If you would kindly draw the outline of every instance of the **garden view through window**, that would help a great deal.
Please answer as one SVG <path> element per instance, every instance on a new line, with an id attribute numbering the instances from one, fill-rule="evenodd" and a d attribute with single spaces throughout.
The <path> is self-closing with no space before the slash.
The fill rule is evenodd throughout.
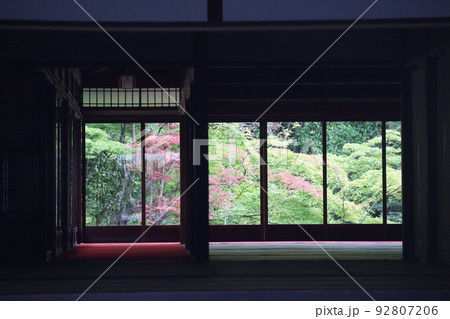
<path id="1" fill-rule="evenodd" d="M 209 181 L 210 225 L 253 225 L 260 224 L 260 179 L 259 138 L 259 125 L 255 123 L 210 123 L 209 128 Z"/>
<path id="2" fill-rule="evenodd" d="M 261 123 L 230 122 L 209 123 L 209 215 L 210 225 L 261 225 L 261 214 L 266 212 L 268 225 L 299 224 L 390 224 L 402 222 L 401 191 L 401 122 L 336 122 L 268 122 L 263 126 L 267 132 L 267 143 L 260 143 Z M 180 135 L 179 123 L 89 123 L 85 125 L 86 186 L 86 226 L 180 225 Z M 260 153 L 265 149 L 267 153 L 267 166 Z M 261 187 L 267 182 L 267 194 Z M 265 197 L 267 201 L 267 207 L 262 206 Z"/>
<path id="3" fill-rule="evenodd" d="M 258 131 L 256 124 L 246 123 L 212 123 L 209 128 L 210 148 L 209 177 L 210 189 L 210 225 L 247 225 L 260 223 L 261 203 L 260 196 L 267 196 L 268 204 L 267 208 L 268 224 L 366 224 L 401 223 L 401 122 L 335 121 L 337 122 L 267 122 L 267 166 L 260 169 L 267 169 L 267 194 L 261 191 L 259 156 L 254 156 L 255 152 L 259 152 Z"/>
<path id="4" fill-rule="evenodd" d="M 122 226 L 143 225 L 143 219 L 147 225 L 178 225 L 180 216 L 179 198 L 180 186 L 179 123 L 90 123 L 85 125 L 86 187 L 86 226 Z"/>
<path id="5" fill-rule="evenodd" d="M 386 122 L 386 179 L 387 187 L 386 191 L 387 217 L 387 223 L 402 223 L 402 174 L 401 130 L 401 122 Z"/>
<path id="6" fill-rule="evenodd" d="M 268 220 L 269 224 L 321 224 L 323 220 L 322 159 L 322 127 L 320 122 L 270 122 L 267 124 L 268 142 Z"/>
<path id="7" fill-rule="evenodd" d="M 378 224 L 383 223 L 383 198 L 382 175 L 382 122 L 328 122 L 326 127 L 327 135 L 327 173 L 328 223 L 335 224 L 349 223 L 354 224 Z"/>

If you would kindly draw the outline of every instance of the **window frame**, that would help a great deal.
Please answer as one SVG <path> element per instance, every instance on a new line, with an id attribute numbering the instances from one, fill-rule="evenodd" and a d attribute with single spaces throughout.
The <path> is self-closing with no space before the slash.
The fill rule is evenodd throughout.
<path id="1" fill-rule="evenodd" d="M 145 206 L 147 199 L 147 190 L 146 192 L 147 179 L 144 177 L 147 173 L 147 162 L 145 158 L 146 150 L 146 146 L 142 143 L 146 136 L 141 135 L 139 141 L 140 146 L 141 164 L 140 168 L 141 168 L 140 178 L 141 186 L 140 185 L 141 191 L 141 218 L 139 227 L 163 227 L 180 226 L 178 225 L 153 225 L 151 224 L 147 225 L 146 212 L 145 214 L 146 206 Z M 140 128 L 140 132 L 144 132 L 147 124 L 160 123 L 175 123 L 180 124 L 180 120 L 175 120 L 170 122 L 162 121 L 154 121 L 132 122 L 125 122 L 121 121 L 117 122 L 96 122 L 88 121 L 84 123 L 83 136 L 84 145 L 83 156 L 84 167 L 86 167 L 85 146 L 86 135 L 85 134 L 85 128 L 87 124 L 91 124 L 102 123 L 107 124 L 111 123 L 116 124 L 122 123 L 127 124 L 134 123 Z M 86 225 L 86 207 L 84 207 L 83 218 L 83 225 L 85 229 L 93 227 L 134 227 L 137 225 L 109 226 L 92 226 Z M 84 170 L 83 185 L 84 189 L 86 189 L 86 173 Z M 181 182 L 181 168 L 180 170 L 179 184 Z M 84 190 L 84 196 L 86 199 L 86 193 Z M 181 151 L 180 153 L 180 159 L 181 157 Z"/>
<path id="2" fill-rule="evenodd" d="M 260 198 L 261 220 L 261 225 L 239 225 L 233 226 L 209 225 L 209 232 L 210 241 L 238 241 L 303 240 L 310 241 L 312 236 L 317 240 L 402 240 L 402 224 L 356 224 L 352 225 L 328 224 L 325 220 L 323 224 L 300 225 L 269 225 L 267 218 L 267 198 L 264 194 L 264 188 L 267 192 L 267 170 L 260 167 L 260 184 L 262 189 Z M 397 121 L 401 122 L 400 109 L 396 108 L 368 111 L 364 108 L 356 110 L 352 107 L 340 111 L 335 110 L 331 112 L 327 109 L 323 112 L 308 110 L 278 114 L 267 114 L 259 120 L 260 140 L 267 140 L 267 122 L 309 122 L 350 121 L 378 121 L 382 122 Z M 176 108 L 98 108 L 92 107 L 83 109 L 84 123 L 118 123 L 133 122 L 138 123 L 165 122 L 180 123 L 180 145 L 182 153 L 184 137 L 188 128 L 183 126 L 182 113 Z M 120 237 L 121 241 L 135 240 L 143 231 L 143 226 L 125 226 L 126 230 L 121 226 L 98 227 L 92 226 L 89 231 L 84 233 L 84 240 L 88 242 L 107 242 Z M 141 240 L 148 241 L 180 241 L 180 226 L 156 226 Z M 252 114 L 209 114 L 207 124 L 217 122 L 253 122 L 255 118 Z M 260 152 L 261 158 L 267 160 L 267 143 L 261 143 Z M 183 164 L 187 159 L 180 153 L 180 179 L 186 173 L 183 169 Z M 326 133 L 322 137 L 326 139 Z M 323 203 L 325 210 L 327 205 Z M 328 216 L 324 213 L 324 219 Z"/>
<path id="3" fill-rule="evenodd" d="M 386 164 L 386 123 L 394 121 L 401 123 L 400 114 L 394 110 L 392 114 L 377 115 L 371 114 L 347 114 L 337 115 L 327 114 L 323 115 L 313 114 L 305 115 L 297 114 L 288 117 L 279 115 L 262 117 L 259 121 L 261 143 L 260 154 L 261 158 L 267 163 L 267 122 L 322 122 L 322 153 L 326 164 L 326 122 L 350 122 L 354 121 L 369 122 L 381 122 L 382 126 L 382 184 L 383 200 L 382 223 L 378 224 L 328 224 L 327 196 L 324 194 L 323 213 L 323 224 L 317 224 L 300 225 L 290 224 L 272 225 L 268 223 L 268 184 L 267 165 L 261 165 L 260 169 L 261 205 L 261 225 L 210 225 L 210 241 L 259 240 L 265 241 L 278 240 L 303 240 L 310 241 L 312 237 L 318 240 L 402 240 L 402 230 L 403 224 L 393 224 L 387 223 L 387 212 L 386 191 L 387 187 Z M 207 123 L 226 122 L 252 122 L 247 116 L 235 116 L 210 116 Z M 327 194 L 327 167 L 323 164 L 323 192 Z M 241 226 L 241 230 L 235 229 Z"/>
<path id="4" fill-rule="evenodd" d="M 142 241 L 150 242 L 153 241 L 167 241 L 180 242 L 180 225 L 145 225 L 145 213 L 141 217 L 141 225 L 135 226 L 86 226 L 86 186 L 85 182 L 86 178 L 85 135 L 85 125 L 91 123 L 135 123 L 139 124 L 152 123 L 176 123 L 180 124 L 180 162 L 183 157 L 181 143 L 183 134 L 182 129 L 182 120 L 179 108 L 174 106 L 166 107 L 92 107 L 82 107 L 81 111 L 83 115 L 82 133 L 83 157 L 82 163 L 83 167 L 83 181 L 82 185 L 83 197 L 82 222 L 83 234 L 83 242 L 134 242 L 138 237 Z M 181 88 L 170 87 L 178 93 L 179 103 L 184 104 L 181 100 Z M 183 172 L 180 164 L 180 184 L 183 178 Z M 180 211 L 180 224 L 182 217 L 182 208 Z M 147 88 L 136 88 L 140 91 Z M 146 196 L 142 191 L 140 196 Z M 140 186 L 145 188 L 145 183 Z M 141 211 L 145 211 L 144 205 Z"/>

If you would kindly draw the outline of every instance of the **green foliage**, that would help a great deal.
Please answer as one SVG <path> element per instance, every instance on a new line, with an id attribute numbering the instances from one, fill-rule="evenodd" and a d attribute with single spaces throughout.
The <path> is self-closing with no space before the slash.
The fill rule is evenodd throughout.
<path id="1" fill-rule="evenodd" d="M 86 225 L 91 226 L 107 226 L 140 225 L 142 217 L 142 152 L 141 147 L 145 144 L 145 188 L 146 192 L 145 205 L 146 224 L 173 225 L 179 224 L 179 133 L 179 125 L 171 123 L 151 123 L 145 125 L 145 132 L 140 132 L 141 124 L 129 123 L 86 124 L 86 157 L 87 161 L 86 186 Z"/>
<path id="2" fill-rule="evenodd" d="M 271 184 L 268 190 L 269 196 L 269 204 L 268 208 L 269 212 L 269 224 L 321 224 L 323 221 L 323 217 L 321 200 L 315 198 L 307 192 L 286 192 L 279 184 L 271 183 Z"/>
<path id="3" fill-rule="evenodd" d="M 135 213 L 135 209 L 139 202 L 140 186 L 139 174 L 136 173 L 132 164 L 137 160 L 136 149 L 130 147 L 135 133 L 134 124 L 112 124 L 87 124 L 85 128 L 86 158 L 86 225 L 90 226 L 123 225 L 139 225 L 139 220 Z"/>
<path id="4" fill-rule="evenodd" d="M 329 122 L 327 126 L 327 173 L 328 223 L 368 223 L 372 224 L 381 223 L 383 210 L 381 122 Z M 321 195 L 323 179 L 322 136 L 322 124 L 317 122 L 273 122 L 268 124 L 268 174 L 269 224 L 321 224 L 323 220 L 323 200 Z M 252 144 L 254 152 L 258 153 L 256 142 L 251 142 L 257 137 L 253 126 L 242 123 L 215 123 L 210 125 L 210 138 L 216 138 L 228 141 L 231 137 L 235 138 L 232 147 L 224 141 L 236 160 L 232 164 L 226 156 L 222 156 L 220 161 L 210 162 L 210 176 L 217 176 L 221 174 L 217 169 L 234 169 L 232 185 L 225 185 L 227 180 L 225 175 L 220 193 L 215 185 L 210 186 L 211 217 L 211 224 L 252 224 L 259 223 L 259 201 L 260 191 L 257 187 L 259 170 L 258 163 L 248 150 L 248 145 Z M 386 129 L 387 193 L 388 223 L 401 223 L 401 145 L 400 126 L 394 122 L 389 122 Z M 216 199 L 222 195 L 222 203 Z"/>
<path id="5" fill-rule="evenodd" d="M 328 210 L 330 218 L 329 223 L 382 223 L 383 197 L 382 190 L 382 159 L 381 136 L 376 136 L 360 144 L 356 143 L 348 143 L 343 145 L 339 155 L 329 154 L 328 159 L 329 176 L 337 175 L 337 167 L 341 168 L 348 177 L 340 177 L 328 182 L 331 195 L 328 200 L 333 208 Z M 400 132 L 387 129 L 386 132 L 387 192 L 388 218 L 390 222 L 401 222 L 401 206 L 397 204 L 401 202 L 401 145 Z M 350 202 L 356 205 L 355 207 L 345 202 Z M 391 212 L 391 208 L 397 211 Z"/>
<path id="6" fill-rule="evenodd" d="M 268 127 L 268 192 L 269 224 L 323 224 L 323 164 L 327 166 L 328 223 L 381 223 L 383 208 L 381 122 L 327 122 L 327 162 L 323 163 L 322 122 L 269 122 Z M 140 147 L 135 142 L 139 125 L 122 123 L 114 124 L 86 124 L 86 225 L 139 225 L 141 216 L 141 158 Z M 211 123 L 209 129 L 210 225 L 254 225 L 260 223 L 260 178 L 259 129 L 256 123 Z M 179 133 L 177 126 L 155 123 L 146 125 L 145 142 L 150 149 L 146 155 L 146 209 L 148 221 L 163 224 L 177 224 L 179 220 L 179 202 L 171 203 L 179 194 Z M 388 223 L 401 223 L 401 144 L 400 125 L 396 122 L 388 122 L 386 126 L 386 162 Z M 158 219 L 165 212 L 166 218 Z"/>
<path id="7" fill-rule="evenodd" d="M 290 224 L 294 223 L 309 224 L 319 224 L 323 222 L 322 195 L 322 160 L 321 156 L 313 154 L 306 154 L 296 153 L 288 149 L 283 149 L 280 145 L 279 141 L 271 139 L 269 142 L 268 155 L 268 160 L 269 190 L 268 188 L 269 220 L 269 224 Z M 278 177 L 287 176 L 284 180 Z"/>
<path id="8" fill-rule="evenodd" d="M 344 145 L 352 141 L 351 143 L 362 144 L 375 137 L 381 136 L 381 122 L 327 122 L 327 152 L 338 155 L 342 155 L 344 149 Z"/>
<path id="9" fill-rule="evenodd" d="M 210 142 L 209 151 L 210 193 L 210 225 L 246 225 L 259 224 L 260 208 L 259 167 L 259 143 L 257 126 L 250 123 L 211 123 L 209 129 L 209 138 Z"/>
<path id="10" fill-rule="evenodd" d="M 98 156 L 102 152 L 110 154 L 125 154 L 126 152 L 125 145 L 118 141 L 111 140 L 111 137 L 106 131 L 96 127 L 86 126 L 85 130 L 86 140 L 85 138 L 86 148 L 86 159 L 92 159 Z"/>

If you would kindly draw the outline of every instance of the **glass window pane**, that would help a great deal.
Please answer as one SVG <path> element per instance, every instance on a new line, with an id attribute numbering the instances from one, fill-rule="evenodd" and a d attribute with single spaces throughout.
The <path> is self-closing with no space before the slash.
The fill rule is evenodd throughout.
<path id="1" fill-rule="evenodd" d="M 111 89 L 106 88 L 104 91 L 104 105 L 105 107 L 109 107 L 111 106 L 112 98 L 112 93 Z"/>
<path id="2" fill-rule="evenodd" d="M 154 94 L 154 101 L 155 107 L 161 107 L 163 102 L 162 101 L 164 95 L 162 91 L 158 89 L 155 89 L 153 90 Z"/>
<path id="3" fill-rule="evenodd" d="M 91 89 L 89 92 L 89 103 L 91 106 L 96 104 L 97 103 L 96 96 L 96 89 Z"/>
<path id="4" fill-rule="evenodd" d="M 382 223 L 383 200 L 382 181 L 382 145 L 381 122 L 327 122 L 327 188 L 328 210 L 328 223 L 337 224 L 373 224 Z"/>
<path id="5" fill-rule="evenodd" d="M 96 92 L 97 98 L 97 106 L 102 107 L 106 106 L 103 104 L 105 104 L 104 99 L 104 90 L 98 90 L 98 88 Z"/>
<path id="6" fill-rule="evenodd" d="M 401 158 L 402 154 L 401 141 L 401 122 L 397 121 L 398 122 L 386 122 L 386 150 L 387 196 L 387 223 L 402 223 L 402 171 Z"/>
<path id="7" fill-rule="evenodd" d="M 120 106 L 118 105 L 119 101 L 119 98 L 118 93 L 119 95 L 118 89 L 111 89 L 111 105 L 112 107 L 116 107 Z"/>
<path id="8" fill-rule="evenodd" d="M 143 107 L 147 107 L 149 103 L 149 89 L 145 88 L 142 88 L 141 91 L 141 106 Z"/>
<path id="9" fill-rule="evenodd" d="M 209 195 L 210 225 L 255 225 L 260 224 L 260 181 L 259 132 L 259 125 L 255 123 L 210 123 L 209 128 Z"/>
<path id="10" fill-rule="evenodd" d="M 136 143 L 136 136 L 139 136 L 140 125 L 133 123 L 98 123 L 94 124 L 86 124 L 85 130 L 86 138 L 86 226 L 114 226 L 141 225 L 141 163 L 140 142 Z"/>
<path id="11" fill-rule="evenodd" d="M 120 107 L 124 107 L 126 103 L 125 104 L 126 93 L 125 89 L 118 89 L 118 106 Z"/>
<path id="12" fill-rule="evenodd" d="M 180 146 L 179 123 L 147 123 L 145 127 L 146 194 L 146 225 L 179 225 L 180 219 Z"/>
<path id="13" fill-rule="evenodd" d="M 169 89 L 170 94 L 169 101 L 170 106 L 178 106 L 179 100 L 179 90 L 177 89 Z"/>
<path id="14" fill-rule="evenodd" d="M 140 94 L 139 89 L 134 89 L 132 95 L 133 106 L 135 107 L 139 107 L 140 105 Z"/>
<path id="15" fill-rule="evenodd" d="M 269 122 L 267 126 L 268 134 L 268 218 L 269 224 L 323 224 L 323 187 L 322 126 L 321 122 Z"/>
<path id="16" fill-rule="evenodd" d="M 90 105 L 90 90 L 86 88 L 84 88 L 83 91 L 83 107 L 89 107 Z"/>

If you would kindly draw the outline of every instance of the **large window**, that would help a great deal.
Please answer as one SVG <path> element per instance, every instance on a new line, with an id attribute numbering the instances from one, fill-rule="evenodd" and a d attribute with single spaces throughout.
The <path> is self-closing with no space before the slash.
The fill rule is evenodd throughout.
<path id="1" fill-rule="evenodd" d="M 93 123 L 85 125 L 86 183 L 86 226 L 123 226 L 148 224 L 165 225 L 179 224 L 179 218 L 179 125 L 174 123 Z"/>
<path id="2" fill-rule="evenodd" d="M 270 225 L 305 224 L 374 224 L 401 223 L 401 149 L 400 122 L 368 121 L 332 121 L 328 122 L 273 122 L 263 123 L 267 131 L 267 142 L 259 149 L 257 123 L 211 123 L 209 127 L 210 148 L 209 177 L 210 225 L 248 225 L 260 223 L 260 216 Z M 267 166 L 262 158 L 259 154 L 266 154 Z"/>
<path id="3" fill-rule="evenodd" d="M 401 143 L 399 122 L 354 122 L 268 122 L 264 127 L 267 131 L 267 143 L 260 144 L 260 125 L 256 123 L 209 123 L 209 179 L 210 225 L 260 225 L 263 219 L 270 225 L 301 224 L 374 224 L 401 223 Z M 178 123 L 90 123 L 85 126 L 86 164 L 86 226 L 180 225 L 180 144 Z M 266 151 L 267 166 L 261 156 L 262 151 Z"/>

